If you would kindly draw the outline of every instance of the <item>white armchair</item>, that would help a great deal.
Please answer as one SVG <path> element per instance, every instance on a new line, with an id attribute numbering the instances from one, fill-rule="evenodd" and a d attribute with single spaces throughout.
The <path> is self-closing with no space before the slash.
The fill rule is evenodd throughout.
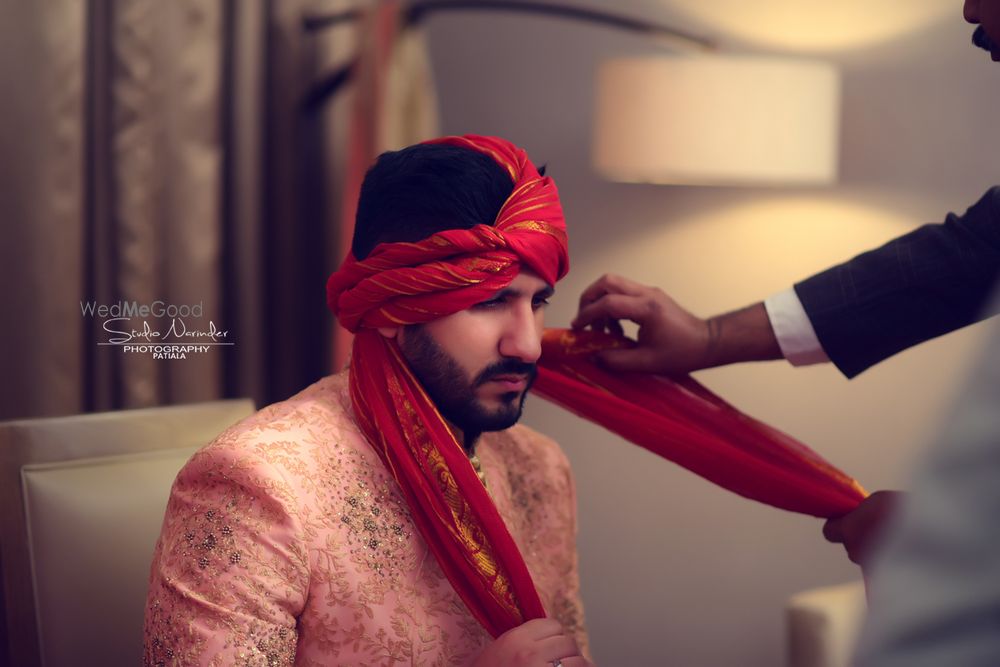
<path id="1" fill-rule="evenodd" d="M 253 410 L 252 400 L 242 400 L 0 423 L 0 561 L 4 602 L 0 609 L 0 639 L 0 664 L 22 666 L 141 665 L 143 612 L 152 551 L 161 526 L 169 491 L 176 473 L 194 451 Z"/>
<path id="2" fill-rule="evenodd" d="M 791 597 L 786 605 L 786 619 L 788 630 L 788 667 L 850 667 L 854 651 L 866 608 L 864 584 L 860 581 L 808 590 Z"/>

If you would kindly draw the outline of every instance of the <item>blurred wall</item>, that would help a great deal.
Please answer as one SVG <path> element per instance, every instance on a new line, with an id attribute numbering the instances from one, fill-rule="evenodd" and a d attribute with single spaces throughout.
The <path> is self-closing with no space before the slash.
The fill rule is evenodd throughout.
<path id="1" fill-rule="evenodd" d="M 961 3 L 930 0 L 825 3 L 770 0 L 697 2 L 628 0 L 614 3 L 613 10 L 686 26 L 718 37 L 729 50 L 798 54 L 833 61 L 843 75 L 841 179 L 835 187 L 810 189 L 746 189 L 623 185 L 600 180 L 589 167 L 594 70 L 605 57 L 669 51 L 632 36 L 566 21 L 493 13 L 458 13 L 429 20 L 431 46 L 446 133 L 501 134 L 519 143 L 558 180 L 571 232 L 572 269 L 548 313 L 549 325 L 567 325 L 580 290 L 608 270 L 658 285 L 699 315 L 708 315 L 748 304 L 853 254 L 973 203 L 1000 175 L 996 109 L 1000 107 L 1000 68 L 968 44 L 972 29 L 961 20 Z M 736 497 L 536 399 L 529 407 L 526 422 L 560 440 L 574 464 L 579 489 L 581 570 L 594 656 L 601 665 L 776 666 L 784 661 L 783 602 L 793 591 L 860 578 L 839 547 L 823 542 L 820 521 L 763 507 Z M 783 362 L 737 366 L 700 373 L 698 378 L 743 409 L 802 439 L 872 489 L 904 486 L 912 459 L 926 446 L 977 349 L 982 327 L 974 327 L 901 354 L 848 383 L 831 365 L 795 369 Z"/>

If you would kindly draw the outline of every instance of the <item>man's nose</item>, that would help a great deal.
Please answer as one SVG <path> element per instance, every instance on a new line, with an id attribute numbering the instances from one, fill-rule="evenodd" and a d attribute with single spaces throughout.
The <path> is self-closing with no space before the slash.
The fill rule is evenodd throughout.
<path id="1" fill-rule="evenodd" d="M 977 24 L 980 22 L 979 7 L 980 0 L 965 0 L 963 8 L 963 14 L 964 18 L 967 22 Z"/>
<path id="2" fill-rule="evenodd" d="M 515 358 L 527 363 L 535 363 L 541 357 L 541 343 L 542 325 L 540 314 L 529 304 L 512 309 L 511 318 L 500 342 L 499 354 L 507 358 Z"/>

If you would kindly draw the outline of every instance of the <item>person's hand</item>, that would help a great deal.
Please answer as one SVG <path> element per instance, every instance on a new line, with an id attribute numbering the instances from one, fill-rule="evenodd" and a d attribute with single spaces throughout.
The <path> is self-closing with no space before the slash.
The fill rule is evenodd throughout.
<path id="1" fill-rule="evenodd" d="M 823 535 L 830 542 L 843 544 L 851 561 L 865 567 L 885 528 L 895 512 L 897 507 L 905 497 L 905 493 L 894 491 L 879 491 L 872 494 L 862 501 L 856 509 L 840 517 L 828 520 L 823 526 Z"/>
<path id="2" fill-rule="evenodd" d="M 564 667 L 593 667 L 592 663 L 582 656 L 574 638 L 566 633 L 561 624 L 554 619 L 544 618 L 531 620 L 506 632 L 486 647 L 474 663 L 474 667 L 550 667 L 554 664 Z"/>
<path id="3" fill-rule="evenodd" d="M 598 354 L 597 361 L 613 371 L 636 371 L 664 374 L 681 374 L 709 366 L 710 332 L 708 322 L 691 314 L 680 306 L 660 289 L 643 285 L 615 274 L 606 274 L 587 288 L 580 296 L 578 313 L 571 325 L 574 329 L 590 328 L 622 335 L 620 320 L 629 320 L 639 324 L 638 345 L 631 349 L 607 350 Z"/>

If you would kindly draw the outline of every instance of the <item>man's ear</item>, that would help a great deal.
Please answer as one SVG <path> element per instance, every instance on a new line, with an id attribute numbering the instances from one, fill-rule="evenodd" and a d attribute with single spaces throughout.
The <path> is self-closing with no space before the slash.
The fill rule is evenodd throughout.
<path id="1" fill-rule="evenodd" d="M 377 329 L 380 334 L 387 338 L 391 339 L 395 339 L 399 334 L 402 328 L 401 326 L 392 326 L 388 327 L 378 327 Z"/>

